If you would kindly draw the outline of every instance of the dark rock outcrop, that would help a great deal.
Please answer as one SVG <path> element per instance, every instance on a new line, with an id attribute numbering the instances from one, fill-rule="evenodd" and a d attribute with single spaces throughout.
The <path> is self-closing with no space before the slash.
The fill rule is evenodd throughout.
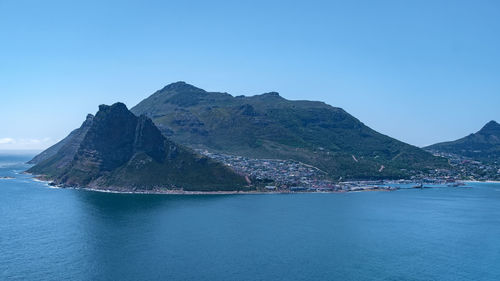
<path id="1" fill-rule="evenodd" d="M 51 152 L 57 150 L 55 154 L 41 161 L 29 170 L 30 173 L 42 175 L 60 185 L 124 191 L 151 190 L 161 190 L 173 188 L 181 188 L 185 190 L 210 191 L 243 189 L 246 184 L 245 179 L 222 164 L 201 156 L 186 148 L 178 145 L 164 137 L 159 130 L 150 119 L 144 116 L 136 116 L 128 110 L 124 104 L 116 103 L 111 106 L 101 105 L 95 117 L 88 119 L 80 129 L 79 134 L 70 135 L 61 147 L 49 148 Z"/>

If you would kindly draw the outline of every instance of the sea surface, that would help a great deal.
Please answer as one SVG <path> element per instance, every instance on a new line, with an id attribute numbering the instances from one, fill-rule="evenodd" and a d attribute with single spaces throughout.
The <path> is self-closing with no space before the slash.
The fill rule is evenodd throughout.
<path id="1" fill-rule="evenodd" d="M 9 176 L 15 179 L 0 179 L 0 280 L 271 280 L 500 280 L 500 184 L 488 183 L 471 183 L 464 187 L 445 187 L 419 190 L 405 189 L 392 192 L 360 192 L 336 194 L 196 195 L 143 195 L 102 193 L 80 190 L 51 188 L 21 172 L 30 166 L 22 164 L 31 158 L 26 155 L 0 155 L 0 176 Z"/>

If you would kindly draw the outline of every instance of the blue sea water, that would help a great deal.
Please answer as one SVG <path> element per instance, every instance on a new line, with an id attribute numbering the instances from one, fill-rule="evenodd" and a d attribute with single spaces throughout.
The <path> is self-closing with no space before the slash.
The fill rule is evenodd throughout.
<path id="1" fill-rule="evenodd" d="M 68 189 L 53 189 L 20 173 L 29 166 L 22 164 L 31 157 L 1 155 L 0 160 L 0 176 L 10 176 L 16 179 L 0 179 L 0 280 L 288 280 L 500 280 L 500 184 L 469 184 L 467 188 L 448 187 L 418 190 L 402 190 L 391 192 L 364 192 L 336 194 L 202 195 L 148 195 L 114 194 Z"/>

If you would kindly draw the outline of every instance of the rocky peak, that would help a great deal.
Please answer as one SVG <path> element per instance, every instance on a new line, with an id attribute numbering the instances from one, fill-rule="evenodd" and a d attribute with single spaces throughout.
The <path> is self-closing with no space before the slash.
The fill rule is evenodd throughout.
<path id="1" fill-rule="evenodd" d="M 166 86 L 159 91 L 162 92 L 177 92 L 181 93 L 188 92 L 186 93 L 192 92 L 203 93 L 206 91 L 204 90 L 196 87 L 192 85 L 182 81 L 172 83 Z"/>
<path id="2" fill-rule="evenodd" d="M 500 124 L 499 124 L 495 121 L 493 120 L 489 122 L 477 133 L 484 135 L 495 135 L 500 136 Z"/>
<path id="3" fill-rule="evenodd" d="M 100 114 L 106 113 L 121 114 L 125 113 L 125 115 L 128 111 L 128 109 L 125 104 L 121 103 L 122 102 L 117 102 L 110 106 L 108 105 L 103 104 L 99 105 L 99 110 L 97 114 L 96 113 L 96 117 Z"/>
<path id="4" fill-rule="evenodd" d="M 81 127 L 90 127 L 93 122 L 95 116 L 91 114 L 88 114 L 84 122 L 83 122 Z"/>
<path id="5" fill-rule="evenodd" d="M 264 96 L 280 97 L 279 93 L 277 92 L 270 92 L 262 94 Z"/>
<path id="6" fill-rule="evenodd" d="M 93 122 L 80 146 L 79 150 L 77 154 L 78 158 L 94 162 L 103 170 L 111 170 L 123 164 L 129 159 L 132 152 L 135 135 L 135 130 L 137 123 L 137 117 L 130 112 L 123 103 L 116 103 L 110 106 L 106 105 L 100 105 L 99 110 L 93 119 Z"/>
<path id="7" fill-rule="evenodd" d="M 264 98 L 281 99 L 283 99 L 278 92 L 268 92 L 260 95 L 256 95 L 255 97 Z"/>
<path id="8" fill-rule="evenodd" d="M 164 146 L 165 139 L 161 133 L 149 118 L 145 116 L 136 117 L 133 113 L 131 113 L 123 103 L 116 103 L 110 106 L 106 105 L 100 105 L 99 109 L 85 138 L 81 145 L 79 153 L 79 156 L 100 164 L 98 164 L 102 170 L 111 170 L 122 165 L 130 159 L 135 152 L 143 152 L 158 161 L 162 161 L 165 155 Z"/>

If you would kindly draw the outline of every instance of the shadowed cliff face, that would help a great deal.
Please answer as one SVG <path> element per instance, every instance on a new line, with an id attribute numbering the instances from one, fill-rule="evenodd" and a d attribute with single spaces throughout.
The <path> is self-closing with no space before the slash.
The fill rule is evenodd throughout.
<path id="1" fill-rule="evenodd" d="M 134 151 L 134 142 L 138 118 L 129 112 L 125 105 L 121 103 L 117 103 L 111 106 L 103 105 L 99 106 L 99 110 L 94 119 L 93 124 L 80 146 L 76 159 L 83 162 L 90 161 L 94 162 L 98 165 L 100 170 L 105 171 L 110 171 L 122 165 L 130 158 Z"/>
<path id="2" fill-rule="evenodd" d="M 482 129 L 475 133 L 454 141 L 439 143 L 424 148 L 431 151 L 450 153 L 467 157 L 481 161 L 491 162 L 500 161 L 500 125 L 495 121 L 489 121 Z"/>
<path id="3" fill-rule="evenodd" d="M 111 106 L 101 105 L 94 119 L 94 125 L 89 129 L 87 134 L 78 151 L 77 158 L 85 161 L 86 157 L 98 162 L 102 171 L 110 171 L 124 164 L 137 152 L 143 152 L 158 162 L 162 162 L 165 157 L 165 144 L 166 140 L 150 119 L 144 116 L 137 117 L 128 110 L 124 104 L 118 103 Z"/>
<path id="4" fill-rule="evenodd" d="M 111 106 L 101 105 L 97 113 L 83 137 L 79 138 L 79 144 L 73 136 L 70 140 L 77 149 L 60 149 L 55 155 L 31 168 L 29 172 L 45 175 L 59 184 L 81 187 L 82 186 L 119 190 L 164 188 L 177 187 L 194 190 L 218 190 L 237 189 L 243 186 L 245 182 L 244 178 L 221 164 L 200 156 L 185 148 L 179 146 L 165 138 L 151 120 L 144 116 L 137 117 L 128 110 L 124 104 L 116 103 Z M 72 160 L 64 163 L 55 160 L 63 158 Z"/>
<path id="5" fill-rule="evenodd" d="M 134 144 L 134 150 L 138 150 L 142 151 L 151 157 L 158 162 L 163 162 L 166 156 L 167 150 L 174 144 L 164 138 L 159 130 L 150 119 L 144 116 L 140 116 L 137 123 L 136 128 Z M 167 146 L 164 144 L 168 144 Z"/>

